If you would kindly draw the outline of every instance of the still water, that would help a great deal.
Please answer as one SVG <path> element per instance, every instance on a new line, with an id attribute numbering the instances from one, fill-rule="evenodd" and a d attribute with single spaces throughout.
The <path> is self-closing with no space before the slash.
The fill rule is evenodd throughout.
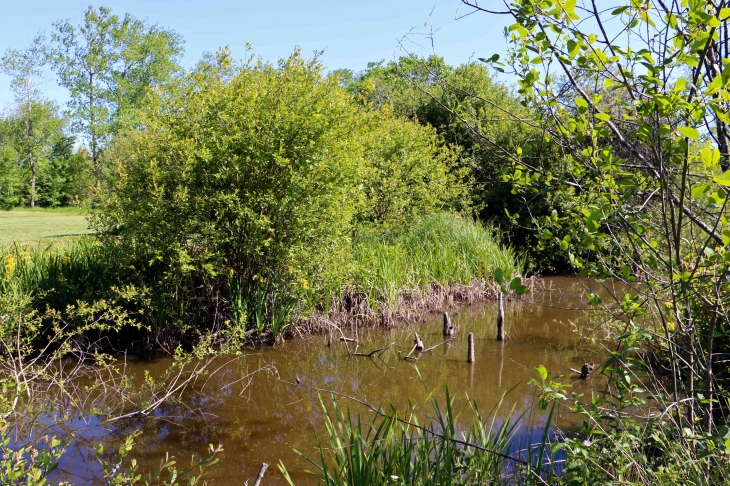
<path id="1" fill-rule="evenodd" d="M 166 404 L 144 419 L 135 418 L 108 423 L 82 417 L 68 425 L 76 430 L 74 443 L 62 460 L 58 479 L 94 485 L 102 476 L 93 450 L 102 439 L 108 444 L 142 430 L 131 456 L 137 459 L 141 472 L 156 468 L 167 452 L 176 457 L 179 469 L 189 464 L 192 454 L 204 455 L 209 444 L 223 444 L 222 460 L 205 477 L 218 485 L 239 485 L 247 479 L 252 483 L 263 461 L 270 464 L 263 484 L 286 484 L 275 465 L 282 460 L 296 484 L 315 484 L 314 479 L 297 468 L 306 465 L 294 449 L 316 458 L 314 432 L 324 439 L 320 394 L 331 405 L 328 395 L 317 390 L 332 390 L 376 406 L 392 403 L 404 412 L 409 403 L 427 413 L 429 392 L 442 399 L 447 386 L 458 410 L 470 397 L 485 415 L 508 392 L 497 416 L 503 419 L 514 406 L 516 416 L 528 410 L 522 429 L 523 438 L 534 439 L 541 434 L 546 417 L 537 411 L 535 389 L 526 383 L 535 376 L 534 368 L 540 365 L 574 383 L 577 392 L 590 394 L 592 388 L 601 386 L 598 378 L 581 381 L 568 368 L 580 368 L 584 362 L 600 362 L 606 353 L 601 344 L 580 336 L 573 328 L 588 324 L 584 295 L 596 284 L 570 277 L 559 277 L 542 279 L 531 294 L 519 300 L 505 300 L 506 342 L 496 341 L 497 303 L 493 302 L 454 306 L 449 312 L 458 332 L 450 342 L 420 356 L 416 362 L 402 359 L 412 349 L 414 332 L 418 332 L 427 348 L 443 341 L 441 313 L 427 314 L 421 321 L 392 329 L 358 328 L 359 352 L 366 353 L 392 344 L 379 358 L 348 355 L 345 344 L 336 339 L 329 348 L 323 335 L 306 336 L 288 341 L 283 345 L 245 349 L 239 358 L 220 358 L 208 368 L 213 373 L 185 392 L 180 402 Z M 140 381 L 147 370 L 153 377 L 169 366 L 168 359 L 127 363 L 127 373 Z M 467 333 L 475 335 L 476 362 L 467 363 Z M 371 416 L 360 404 L 339 397 L 340 406 Z M 562 412 L 557 425 L 568 429 L 577 422 L 570 412 Z M 344 329 L 345 335 L 355 338 L 355 329 Z"/>

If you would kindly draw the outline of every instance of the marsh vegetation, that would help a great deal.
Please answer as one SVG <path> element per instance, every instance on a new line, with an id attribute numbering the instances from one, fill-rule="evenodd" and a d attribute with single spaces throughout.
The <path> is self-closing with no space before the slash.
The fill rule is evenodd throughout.
<path id="1" fill-rule="evenodd" d="M 409 56 L 360 71 L 326 71 L 317 56 L 307 59 L 298 51 L 271 64 L 249 52 L 239 61 L 226 48 L 204 56 L 192 70 L 179 68 L 183 40 L 172 30 L 90 6 L 79 25 L 58 21 L 49 38 L 38 36 L 26 51 L 7 50 L 1 66 L 12 78 L 18 104 L 0 121 L 0 206 L 17 210 L 0 215 L 0 469 L 1 481 L 37 484 L 68 477 L 83 462 L 91 476 L 114 484 L 198 482 L 221 457 L 222 446 L 201 447 L 185 469 L 161 453 L 159 466 L 130 458 L 167 434 L 152 421 L 189 419 L 202 437 L 236 439 L 237 422 L 211 424 L 209 417 L 227 395 L 245 396 L 264 405 L 308 403 L 303 410 L 280 412 L 317 418 L 315 454 L 305 453 L 312 475 L 295 475 L 289 464 L 279 464 L 282 481 L 320 480 L 328 484 L 442 483 L 609 484 L 725 484 L 729 473 L 728 383 L 730 247 L 727 47 L 729 10 L 725 4 L 634 2 L 601 12 L 595 5 L 549 0 L 504 5 L 514 22 L 507 31 L 510 52 L 453 68 L 437 57 Z M 507 342 L 471 322 L 456 322 L 456 334 L 446 336 L 427 318 L 430 311 L 462 312 L 469 305 L 501 295 L 515 318 L 521 306 L 551 308 L 550 287 L 530 274 L 573 271 L 580 276 L 580 298 L 568 306 L 582 311 L 547 322 L 506 323 Z M 499 356 L 497 389 L 490 388 L 493 412 L 483 416 L 476 401 L 462 397 L 485 350 Z M 358 397 L 369 378 L 382 393 L 388 379 L 367 377 L 353 363 L 368 363 L 396 382 L 408 375 L 427 395 L 405 386 L 402 396 Z M 84 210 L 91 235 L 80 229 L 32 233 L 32 218 Z M 307 376 L 270 360 L 245 361 L 276 352 L 290 366 L 306 367 L 293 352 L 304 343 L 317 349 L 312 363 L 334 369 L 321 383 L 314 367 Z M 43 97 L 35 82 L 46 64 L 72 96 L 65 112 Z M 92 458 L 75 437 L 74 420 L 113 424 L 114 433 L 97 439 Z M 562 338 L 553 350 L 548 330 L 541 345 L 529 340 L 530 331 L 556 325 Z M 253 384 L 261 377 L 309 393 L 308 399 Z M 19 207 L 77 207 L 29 214 L 19 229 L 11 227 Z M 595 368 L 576 383 L 563 374 L 595 361 Z M 512 75 L 517 82 L 513 89 L 492 79 L 490 68 Z M 503 372 L 505 354 L 523 366 L 509 378 Z M 477 345 L 477 357 L 466 362 L 467 327 Z M 519 374 L 521 404 L 505 410 Z M 528 358 L 509 354 L 527 343 L 540 349 Z M 72 448 L 85 451 L 85 460 L 65 462 Z M 462 0 L 477 13 L 492 14 L 473 2 Z M 441 374 L 420 373 L 439 362 Z M 152 432 L 152 443 L 139 437 L 142 429 Z M 570 417 L 561 433 L 556 418 Z M 518 425 L 529 431 L 521 444 Z"/>

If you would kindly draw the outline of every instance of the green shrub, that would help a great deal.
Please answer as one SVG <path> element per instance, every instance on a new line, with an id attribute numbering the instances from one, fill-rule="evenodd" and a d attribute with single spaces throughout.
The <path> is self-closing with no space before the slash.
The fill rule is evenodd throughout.
<path id="1" fill-rule="evenodd" d="M 379 111 L 363 115 L 365 122 L 359 139 L 365 160 L 359 180 L 361 185 L 361 205 L 355 216 L 358 223 L 376 223 L 387 229 L 404 223 L 424 214 L 451 209 L 461 209 L 468 206 L 466 186 L 463 182 L 466 176 L 465 170 L 459 169 L 457 153 L 442 144 L 433 128 L 408 121 L 404 118 L 396 118 L 390 108 L 384 108 Z"/>
<path id="2" fill-rule="evenodd" d="M 456 155 L 441 147 L 433 131 L 386 113 L 372 114 L 357 106 L 332 76 L 323 78 L 318 61 L 305 61 L 296 53 L 276 66 L 260 62 L 233 68 L 224 52 L 218 55 L 218 65 L 206 64 L 162 92 L 155 93 L 142 131 L 118 138 L 107 153 L 108 176 L 101 211 L 94 222 L 104 246 L 129 257 L 159 303 L 156 314 L 177 315 L 212 304 L 227 291 L 234 320 L 284 329 L 284 320 L 301 295 L 341 289 L 353 271 L 351 237 L 360 223 L 394 226 L 423 213 L 456 206 L 465 192 L 452 168 Z M 257 311 L 263 320 L 253 322 Z"/>

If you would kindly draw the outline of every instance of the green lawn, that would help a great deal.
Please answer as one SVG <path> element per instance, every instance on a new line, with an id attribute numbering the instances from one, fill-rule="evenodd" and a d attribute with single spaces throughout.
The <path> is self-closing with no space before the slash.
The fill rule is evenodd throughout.
<path id="1" fill-rule="evenodd" d="M 19 243 L 40 243 L 65 242 L 75 239 L 81 235 L 91 233 L 86 217 L 87 211 L 72 208 L 50 209 L 35 209 L 23 208 L 10 211 L 0 211 L 0 244 Z"/>

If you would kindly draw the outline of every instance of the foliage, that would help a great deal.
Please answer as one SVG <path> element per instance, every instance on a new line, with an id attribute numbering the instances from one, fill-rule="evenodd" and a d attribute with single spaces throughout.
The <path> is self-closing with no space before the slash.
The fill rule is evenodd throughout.
<path id="1" fill-rule="evenodd" d="M 155 92 L 151 111 L 144 120 L 145 130 L 119 139 L 107 154 L 112 173 L 105 189 L 105 204 L 95 223 L 104 243 L 143 267 L 143 280 L 162 300 L 168 316 L 190 311 L 189 302 L 210 297 L 199 293 L 198 288 L 213 288 L 212 299 L 225 283 L 238 320 L 244 316 L 260 331 L 265 327 L 282 329 L 303 294 L 339 292 L 352 271 L 350 238 L 358 225 L 373 224 L 391 228 L 418 214 L 456 205 L 464 188 L 450 171 L 454 155 L 441 147 L 431 131 L 385 113 L 371 114 L 359 110 L 332 77 L 323 78 L 318 60 L 305 61 L 296 53 L 276 66 L 253 60 L 233 67 L 226 51 L 219 51 L 216 62 L 206 62 L 184 79 L 180 79 L 166 92 Z"/>
<path id="2" fill-rule="evenodd" d="M 435 133 L 429 128 L 410 122 L 403 118 L 396 118 L 388 108 L 378 112 L 362 115 L 363 130 L 358 139 L 365 161 L 358 180 L 362 186 L 359 205 L 354 217 L 356 223 L 372 223 L 380 225 L 385 229 L 403 224 L 414 217 L 440 210 L 468 208 L 466 187 L 463 181 L 467 175 L 458 167 L 456 153 L 442 145 Z"/>
<path id="3" fill-rule="evenodd" d="M 83 134 L 90 147 L 92 162 L 99 178 L 101 174 L 99 164 L 101 150 L 108 141 L 110 136 L 140 126 L 136 111 L 147 104 L 148 88 L 156 84 L 168 82 L 178 68 L 177 61 L 182 53 L 182 38 L 173 31 L 163 29 L 127 14 L 122 18 L 112 14 L 110 9 L 105 7 L 94 8 L 90 6 L 86 11 L 82 23 L 76 27 L 68 20 L 55 22 L 49 52 L 52 65 L 58 76 L 60 85 L 70 91 L 69 111 L 74 131 Z"/>
<path id="4" fill-rule="evenodd" d="M 31 108 L 26 104 L 20 104 L 7 114 L 6 118 L 0 121 L 0 164 L 3 169 L 0 173 L 0 207 L 7 209 L 27 204 L 33 206 L 53 207 L 84 204 L 90 196 L 93 185 L 93 174 L 88 153 L 84 150 L 72 151 L 75 138 L 64 135 L 66 120 L 59 115 L 57 106 L 50 102 L 41 102 L 33 101 Z"/>
<path id="5" fill-rule="evenodd" d="M 549 192 L 555 185 L 570 183 L 583 194 L 582 203 L 569 213 L 537 221 L 544 238 L 560 245 L 585 276 L 613 280 L 608 301 L 591 294 L 590 300 L 625 328 L 628 343 L 644 335 L 645 365 L 658 374 L 645 383 L 668 425 L 648 414 L 638 421 L 625 414 L 613 414 L 615 423 L 606 428 L 602 445 L 623 457 L 636 457 L 637 448 L 648 448 L 654 439 L 668 461 L 684 459 L 678 468 L 653 464 L 651 459 L 637 459 L 629 476 L 643 483 L 661 479 L 681 483 L 717 484 L 726 481 L 725 470 L 712 471 L 718 461 L 727 461 L 723 445 L 730 377 L 722 358 L 730 348 L 730 222 L 726 208 L 730 183 L 727 137 L 730 59 L 727 55 L 729 9 L 725 2 L 628 2 L 602 11 L 593 3 L 579 9 L 575 2 L 546 0 L 538 2 L 517 0 L 506 7 L 516 21 L 507 30 L 512 47 L 506 62 L 496 67 L 514 72 L 525 104 L 534 108 L 539 126 L 565 154 L 566 168 L 549 180 L 522 161 L 514 165 L 512 179 L 518 192 L 538 186 Z M 619 466 L 585 456 L 586 451 L 574 446 L 574 460 L 602 482 L 623 477 Z M 612 385 L 632 378 L 631 360 L 611 361 Z M 632 442 L 631 436 L 639 426 L 650 434 Z M 581 255 L 572 250 L 576 242 L 590 253 Z M 617 385 L 609 401 L 626 392 Z M 604 473 L 594 469 L 606 465 Z"/>
<path id="6" fill-rule="evenodd" d="M 43 43 L 44 36 L 37 36 L 29 47 L 23 51 L 8 49 L 3 57 L 0 66 L 3 72 L 12 76 L 11 89 L 15 92 L 18 105 L 18 119 L 22 121 L 22 129 L 16 130 L 15 134 L 19 142 L 19 151 L 25 156 L 31 172 L 30 185 L 30 206 L 34 207 L 36 198 L 36 152 L 48 143 L 47 139 L 50 133 L 56 131 L 59 127 L 50 128 L 43 122 L 39 128 L 37 107 L 48 108 L 48 104 L 42 105 L 37 87 L 38 81 L 42 74 L 42 67 L 46 60 Z M 42 121 L 53 120 L 46 115 L 41 117 Z"/>
<path id="7" fill-rule="evenodd" d="M 212 72 L 196 72 L 180 82 L 168 94 L 157 93 L 143 132 L 131 134 L 114 146 L 109 155 L 115 174 L 107 188 L 105 208 L 96 223 L 104 239 L 113 240 L 152 268 L 159 268 L 166 287 L 178 294 L 193 270 L 202 278 L 213 278 L 230 270 L 246 289 L 254 279 L 288 275 L 287 279 L 297 281 L 305 276 L 314 283 L 337 279 L 337 265 L 343 265 L 354 195 L 353 184 L 359 168 L 359 153 L 353 146 L 354 108 L 332 82 L 321 78 L 318 64 L 293 56 L 275 66 L 260 63 L 244 67 L 226 83 Z"/>
<path id="8" fill-rule="evenodd" d="M 553 210 L 562 212 L 565 206 L 571 206 L 577 193 L 569 186 L 550 191 L 535 191 L 528 196 L 513 191 L 510 181 L 503 180 L 505 167 L 511 167 L 517 150 L 521 151 L 522 159 L 545 174 L 559 163 L 559 152 L 532 122 L 530 110 L 525 108 L 506 86 L 493 80 L 486 67 L 476 62 L 454 67 L 447 65 L 442 58 L 434 56 L 423 58 L 403 56 L 396 62 L 371 64 L 367 71 L 354 77 L 341 77 L 347 89 L 370 108 L 391 110 L 397 114 L 434 128 L 442 141 L 458 153 L 460 162 L 451 173 L 470 185 L 469 196 L 473 207 L 481 219 L 492 221 L 503 229 L 507 240 L 511 240 L 527 254 L 532 265 L 543 271 L 553 271 L 566 268 L 568 260 L 536 237 L 529 220 L 534 215 L 550 215 Z"/>

